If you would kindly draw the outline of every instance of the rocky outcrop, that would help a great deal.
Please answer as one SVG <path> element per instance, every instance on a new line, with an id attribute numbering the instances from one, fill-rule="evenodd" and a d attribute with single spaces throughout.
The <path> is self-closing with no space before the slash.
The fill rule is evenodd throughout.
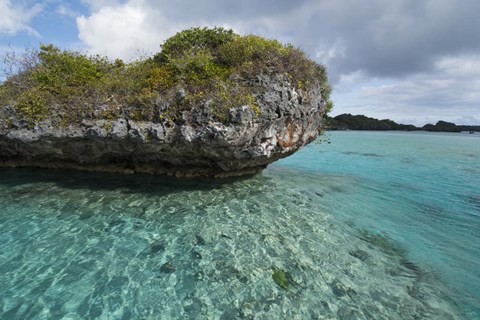
<path id="1" fill-rule="evenodd" d="M 81 124 L 60 128 L 52 126 L 48 120 L 36 124 L 33 129 L 27 128 L 21 121 L 17 121 L 11 108 L 3 108 L 2 113 L 11 113 L 8 126 L 4 123 L 0 128 L 0 167 L 20 167 L 24 166 L 48 168 L 64 168 L 94 171 L 136 173 L 152 173 L 184 177 L 201 176 L 224 177 L 252 174 L 260 171 L 270 163 L 293 153 L 301 147 L 315 139 L 322 124 L 325 105 L 320 93 L 320 88 L 315 87 L 308 90 L 296 90 L 287 80 L 284 75 L 258 76 L 255 84 L 265 89 L 256 97 L 261 113 L 257 115 L 251 107 L 245 106 L 230 110 L 229 119 L 225 123 L 215 122 L 207 108 L 202 107 L 183 112 L 182 120 L 177 123 L 163 123 L 137 122 L 124 118 L 113 120 L 84 120 Z"/>

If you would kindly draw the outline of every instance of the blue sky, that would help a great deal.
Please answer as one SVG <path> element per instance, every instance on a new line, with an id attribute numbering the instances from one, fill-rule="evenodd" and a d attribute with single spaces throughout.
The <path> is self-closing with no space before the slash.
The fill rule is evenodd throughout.
<path id="1" fill-rule="evenodd" d="M 62 46 L 75 46 L 77 42 L 81 47 L 81 43 L 78 39 L 78 30 L 74 14 L 88 14 L 88 7 L 80 1 L 71 1 L 62 3 L 62 1 L 48 1 L 44 2 L 28 1 L 6 1 L 0 0 L 0 8 L 5 5 L 11 8 L 11 12 L 12 20 L 17 20 L 9 26 L 1 26 L 0 30 L 3 31 L 0 35 L 0 45 L 3 51 L 9 44 L 15 48 L 22 48 L 28 45 L 32 45 L 37 46 L 40 42 L 53 43 Z M 6 12 L 2 10 L 4 15 Z"/>
<path id="2" fill-rule="evenodd" d="M 0 0 L 0 55 L 11 48 L 19 52 L 26 46 L 36 46 L 40 43 L 52 43 L 60 47 L 129 60 L 154 53 L 166 38 L 183 29 L 195 26 L 227 26 L 242 34 L 254 33 L 292 43 L 306 51 L 310 57 L 327 66 L 334 89 L 333 99 L 335 104 L 334 115 L 346 112 L 396 120 L 400 122 L 420 125 L 440 119 L 465 124 L 480 124 L 480 37 L 479 0 L 367 0 L 363 1 L 345 0 L 246 0 L 242 1 L 222 0 L 78 0 L 74 1 L 52 0 L 39 1 L 21 0 Z"/>

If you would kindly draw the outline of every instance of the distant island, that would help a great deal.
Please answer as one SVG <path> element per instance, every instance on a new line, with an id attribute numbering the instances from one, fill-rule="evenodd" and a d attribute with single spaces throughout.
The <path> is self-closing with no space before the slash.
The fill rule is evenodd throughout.
<path id="1" fill-rule="evenodd" d="M 422 127 L 418 127 L 411 124 L 399 124 L 389 119 L 383 119 L 381 120 L 361 115 L 342 114 L 340 115 L 326 118 L 326 130 L 391 130 L 414 131 L 423 130 L 421 131 L 442 132 L 459 132 L 463 131 L 476 132 L 480 132 L 480 125 L 476 126 L 470 125 L 457 125 L 454 123 L 443 121 L 439 121 L 435 124 L 427 124 Z"/>

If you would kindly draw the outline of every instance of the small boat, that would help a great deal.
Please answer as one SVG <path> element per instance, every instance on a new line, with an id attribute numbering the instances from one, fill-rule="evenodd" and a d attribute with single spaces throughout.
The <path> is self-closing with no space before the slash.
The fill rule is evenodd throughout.
<path id="1" fill-rule="evenodd" d="M 474 134 L 474 131 L 472 130 L 468 132 L 470 133 L 468 134 Z"/>

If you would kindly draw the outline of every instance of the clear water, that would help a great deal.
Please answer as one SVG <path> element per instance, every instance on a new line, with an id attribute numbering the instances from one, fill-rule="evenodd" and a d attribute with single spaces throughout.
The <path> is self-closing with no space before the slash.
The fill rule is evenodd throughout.
<path id="1" fill-rule="evenodd" d="M 224 181 L 173 180 L 151 176 L 122 176 L 24 169 L 0 170 L 0 319 L 480 319 L 480 135 L 403 133 L 335 132 L 330 134 L 331 144 L 311 144 L 294 155 L 278 162 L 254 178 Z M 287 282 L 282 288 L 273 276 L 284 271 Z"/>

